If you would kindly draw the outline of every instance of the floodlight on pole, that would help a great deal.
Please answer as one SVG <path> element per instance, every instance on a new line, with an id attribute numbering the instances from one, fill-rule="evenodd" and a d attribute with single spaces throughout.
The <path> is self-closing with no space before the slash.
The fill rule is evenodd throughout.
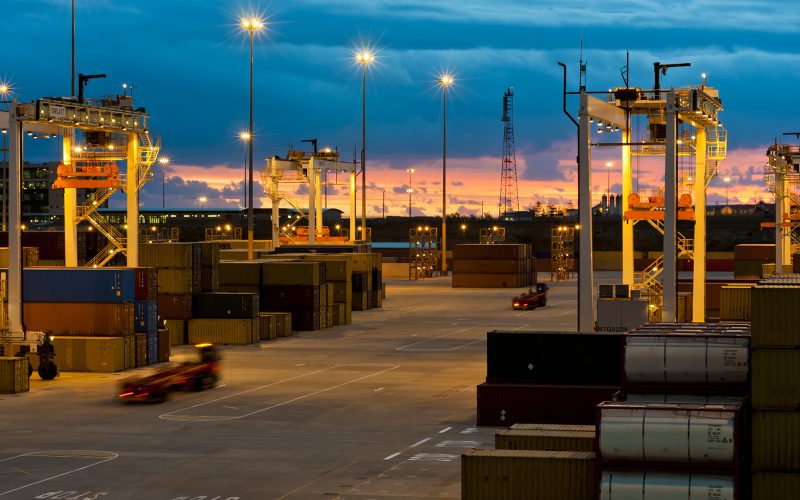
<path id="1" fill-rule="evenodd" d="M 449 73 L 443 73 L 438 77 L 438 82 L 442 89 L 443 115 L 443 119 L 442 166 L 442 180 L 443 193 L 442 198 L 443 202 L 442 207 L 442 262 L 441 271 L 443 275 L 447 275 L 447 269 L 446 230 L 447 207 L 446 182 L 446 153 L 447 149 L 446 145 L 447 105 L 447 88 L 454 83 L 454 77 Z"/>
<path id="2" fill-rule="evenodd" d="M 166 172 L 167 166 L 170 161 L 168 157 L 162 156 L 158 160 L 162 170 L 162 209 L 166 208 L 165 207 L 165 186 Z"/>
<path id="3" fill-rule="evenodd" d="M 362 203 L 361 239 L 366 241 L 367 226 L 366 213 L 366 89 L 367 67 L 375 60 L 375 56 L 368 50 L 362 50 L 356 53 L 356 60 L 362 67 L 362 147 L 361 151 Z"/>

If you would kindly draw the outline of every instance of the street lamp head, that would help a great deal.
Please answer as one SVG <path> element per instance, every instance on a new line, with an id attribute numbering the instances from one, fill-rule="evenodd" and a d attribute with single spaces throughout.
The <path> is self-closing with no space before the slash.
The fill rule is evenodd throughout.
<path id="1" fill-rule="evenodd" d="M 730 177 L 726 177 L 722 180 L 726 183 L 730 182 L 731 178 L 730 180 Z"/>
<path id="2" fill-rule="evenodd" d="M 0 81 L 0 95 L 2 95 L 6 99 L 7 95 L 13 91 L 12 85 L 9 83 L 5 81 Z"/>
<path id="3" fill-rule="evenodd" d="M 414 173 L 415 171 L 415 169 L 411 168 L 410 169 L 406 169 L 406 172 L 410 173 Z"/>
<path id="4" fill-rule="evenodd" d="M 361 50 L 356 53 L 356 61 L 360 63 L 365 65 L 374 62 L 375 58 L 374 54 L 373 54 L 368 50 Z"/>
<path id="5" fill-rule="evenodd" d="M 252 32 L 250 33 L 259 31 L 263 28 L 265 24 L 263 20 L 257 17 L 253 16 L 254 17 L 245 17 L 241 18 L 240 23 L 241 26 L 245 31 Z"/>
<path id="6" fill-rule="evenodd" d="M 244 141 L 242 142 L 247 142 L 251 139 L 251 135 L 250 132 L 246 131 L 242 131 L 239 135 L 240 140 Z"/>
<path id="7" fill-rule="evenodd" d="M 202 196 L 198 198 L 198 201 L 202 204 L 207 202 L 207 197 L 203 196 Z"/>
<path id="8" fill-rule="evenodd" d="M 167 165 L 170 161 L 169 157 L 163 156 L 160 158 L 159 159 L 159 163 L 162 165 Z"/>
<path id="9" fill-rule="evenodd" d="M 440 75 L 438 79 L 438 83 L 444 87 L 448 87 L 450 85 L 454 83 L 454 78 L 452 74 L 448 73 L 444 73 Z"/>
<path id="10" fill-rule="evenodd" d="M 605 166 L 609 168 L 611 168 L 613 165 L 613 163 L 609 161 L 610 162 L 606 162 Z"/>

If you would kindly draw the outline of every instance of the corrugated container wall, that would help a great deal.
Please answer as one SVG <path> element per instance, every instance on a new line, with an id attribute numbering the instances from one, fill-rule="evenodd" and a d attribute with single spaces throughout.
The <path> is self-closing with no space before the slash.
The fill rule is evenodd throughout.
<path id="1" fill-rule="evenodd" d="M 795 409 L 800 408 L 800 350 L 786 349 L 770 349 L 766 350 L 754 350 L 752 354 L 752 403 L 755 408 L 766 409 Z"/>
<path id="2" fill-rule="evenodd" d="M 595 433 L 562 431 L 536 430 L 525 430 L 509 429 L 495 433 L 495 449 L 523 450 L 577 451 L 593 452 Z"/>
<path id="3" fill-rule="evenodd" d="M 786 494 L 793 495 L 800 491 L 800 472 L 792 472 L 788 473 L 776 472 L 764 472 L 752 474 L 752 500 L 774 500 L 788 498 Z"/>
<path id="4" fill-rule="evenodd" d="M 0 394 L 17 393 L 29 391 L 28 362 L 27 358 L 17 357 L 0 357 Z"/>
<path id="5" fill-rule="evenodd" d="M 787 347 L 800 347 L 800 306 L 800 286 L 757 286 L 752 289 L 752 343 L 754 348 Z"/>
<path id="6" fill-rule="evenodd" d="M 26 326 L 29 330 L 45 332 L 49 331 L 58 335 L 87 335 L 110 336 L 125 336 L 134 334 L 134 306 L 132 302 L 122 303 L 69 303 L 25 302 L 24 307 L 24 314 Z"/>
<path id="7" fill-rule="evenodd" d="M 754 470 L 794 470 L 800 473 L 800 412 L 794 411 L 755 411 L 752 416 L 752 465 Z"/>
<path id="8" fill-rule="evenodd" d="M 23 292 L 24 302 L 132 302 L 135 297 L 135 286 L 134 269 L 109 268 L 97 269 L 65 268 L 32 268 L 23 270 Z"/>
<path id="9" fill-rule="evenodd" d="M 461 494 L 463 500 L 590 500 L 594 498 L 595 481 L 594 476 L 594 453 L 584 452 L 502 450 L 472 450 L 462 455 Z"/>

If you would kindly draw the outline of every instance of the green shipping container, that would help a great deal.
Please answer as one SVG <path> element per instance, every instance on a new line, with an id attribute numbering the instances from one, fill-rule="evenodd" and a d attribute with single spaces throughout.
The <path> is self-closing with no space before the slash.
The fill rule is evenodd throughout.
<path id="1" fill-rule="evenodd" d="M 509 450 L 540 450 L 563 451 L 582 451 L 591 452 L 594 448 L 595 433 L 567 431 L 529 430 L 520 430 L 506 429 L 495 434 L 495 448 Z"/>
<path id="2" fill-rule="evenodd" d="M 315 286 L 320 285 L 320 262 L 263 262 L 262 267 L 263 285 L 284 285 Z"/>
<path id="3" fill-rule="evenodd" d="M 195 344 L 208 342 L 213 344 L 230 345 L 245 345 L 253 343 L 254 333 L 260 337 L 259 325 L 257 319 L 192 319 L 188 321 L 188 339 L 190 344 Z"/>

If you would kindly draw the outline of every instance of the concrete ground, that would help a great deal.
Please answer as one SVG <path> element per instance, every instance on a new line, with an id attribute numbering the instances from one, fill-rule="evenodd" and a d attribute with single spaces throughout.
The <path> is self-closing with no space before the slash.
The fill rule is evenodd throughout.
<path id="1" fill-rule="evenodd" d="M 353 324 L 256 345 L 223 348 L 223 377 L 218 388 L 201 393 L 178 392 L 166 403 L 154 405 L 121 405 L 114 399 L 120 379 L 151 372 L 152 368 L 113 374 L 64 373 L 55 381 L 43 382 L 34 374 L 30 393 L 0 396 L 0 497 L 12 499 L 171 499 L 190 500 L 330 498 L 334 499 L 453 498 L 460 497 L 460 453 L 472 447 L 493 447 L 495 428 L 476 428 L 476 385 L 485 380 L 485 332 L 494 329 L 539 330 L 575 330 L 576 282 L 553 283 L 547 308 L 515 313 L 510 307 L 511 297 L 522 290 L 451 289 L 447 277 L 416 282 L 390 281 L 383 309 L 354 313 Z M 173 361 L 193 351 L 186 346 L 175 349 Z"/>

